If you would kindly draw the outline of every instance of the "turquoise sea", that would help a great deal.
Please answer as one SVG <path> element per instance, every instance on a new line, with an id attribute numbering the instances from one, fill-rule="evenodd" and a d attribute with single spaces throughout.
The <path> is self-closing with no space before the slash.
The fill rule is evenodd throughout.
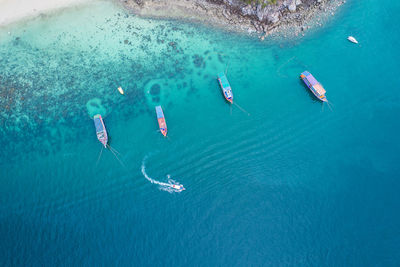
<path id="1" fill-rule="evenodd" d="M 205 26 L 177 21 L 143 19 L 130 14 L 114 3 L 103 1 L 77 8 L 72 8 L 0 28 L 0 261 L 2 266 L 400 266 L 400 261 L 400 140 L 400 67 L 400 29 L 398 25 L 400 1 L 348 0 L 331 21 L 300 39 L 261 42 L 254 38 L 231 33 Z M 299 79 L 299 73 L 307 69 L 324 85 L 331 108 L 318 102 Z M 109 150 L 104 150 L 97 163 L 102 144 L 97 141 L 91 116 L 102 113 L 110 138 L 110 145 L 119 152 L 120 163 Z M 225 70 L 232 87 L 235 101 L 251 115 L 224 101 L 216 79 L 217 73 Z M 159 134 L 154 108 L 162 104 L 167 121 L 169 139 Z M 171 179 L 185 186 L 186 191 L 174 192 L 147 180 L 142 171 L 152 179 L 167 183 Z M 361 44 L 355 45 L 346 40 L 347 35 L 354 35 Z M 118 85 L 125 89 L 125 96 L 118 93 Z"/>

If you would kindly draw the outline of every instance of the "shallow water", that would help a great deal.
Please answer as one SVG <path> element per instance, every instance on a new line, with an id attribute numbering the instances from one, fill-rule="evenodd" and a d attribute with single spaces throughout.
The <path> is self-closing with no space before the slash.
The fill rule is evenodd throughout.
<path id="1" fill-rule="evenodd" d="M 70 9 L 1 29 L 0 34 L 0 151 L 0 203 L 0 265 L 96 265 L 181 266 L 185 265 L 360 266 L 397 266 L 400 262 L 398 233 L 400 229 L 399 170 L 399 71 L 398 67 L 400 31 L 394 20 L 400 9 L 400 3 L 366 0 L 348 2 L 334 20 L 300 40 L 261 43 L 256 40 L 200 26 L 171 21 L 144 20 L 131 15 L 112 3 L 100 2 L 87 7 Z M 106 149 L 95 166 L 102 146 L 96 139 L 91 117 L 96 113 L 102 113 L 110 138 L 110 145 L 120 152 L 125 168 Z M 306 68 L 325 86 L 332 110 L 318 102 L 297 77 Z M 217 73 L 226 70 L 236 100 L 251 116 L 224 101 L 215 78 Z M 187 191 L 168 193 L 142 176 L 141 165 L 146 157 L 146 174 L 156 180 L 168 183 L 167 175 L 185 186 Z M 168 140 L 159 134 L 154 108 L 157 104 L 163 106 L 168 125 Z M 361 44 L 357 46 L 345 40 L 348 35 L 354 35 Z M 118 85 L 125 89 L 124 97 L 117 92 Z"/>

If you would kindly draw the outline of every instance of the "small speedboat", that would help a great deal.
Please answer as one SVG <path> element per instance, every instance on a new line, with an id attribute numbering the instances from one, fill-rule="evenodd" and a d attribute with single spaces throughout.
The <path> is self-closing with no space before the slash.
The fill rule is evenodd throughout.
<path id="1" fill-rule="evenodd" d="M 157 118 L 159 126 L 159 128 L 162 134 L 165 136 L 167 135 L 167 127 L 164 114 L 163 115 L 163 111 L 160 105 L 155 107 L 156 110 Z"/>
<path id="2" fill-rule="evenodd" d="M 314 95 L 320 100 L 324 102 L 327 102 L 327 99 L 325 95 L 326 92 L 322 85 L 314 78 L 312 74 L 307 71 L 305 71 L 301 73 L 300 77 Z"/>
<path id="3" fill-rule="evenodd" d="M 347 40 L 348 40 L 353 43 L 358 44 L 358 41 L 352 36 L 348 36 Z"/>
<path id="4" fill-rule="evenodd" d="M 108 139 L 107 131 L 106 130 L 103 120 L 100 114 L 98 114 L 93 117 L 93 118 L 95 126 L 97 138 L 102 143 L 105 148 L 107 147 Z"/>
<path id="5" fill-rule="evenodd" d="M 222 72 L 218 74 L 218 80 L 223 94 L 226 100 L 232 104 L 233 102 L 233 96 L 231 88 L 226 76 L 224 72 Z"/>
<path id="6" fill-rule="evenodd" d="M 124 93 L 123 89 L 121 88 L 123 87 L 118 87 L 118 89 L 119 93 L 123 95 Z"/>
<path id="7" fill-rule="evenodd" d="M 177 185 L 173 184 L 171 187 L 177 190 L 181 190 L 182 191 L 186 189 L 182 186 L 184 185 Z"/>

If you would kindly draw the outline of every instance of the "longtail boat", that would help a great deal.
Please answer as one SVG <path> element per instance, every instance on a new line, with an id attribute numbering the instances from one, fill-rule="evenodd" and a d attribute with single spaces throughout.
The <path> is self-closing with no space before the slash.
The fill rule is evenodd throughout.
<path id="1" fill-rule="evenodd" d="M 226 100 L 232 104 L 233 102 L 233 96 L 231 88 L 227 78 L 224 72 L 222 72 L 218 74 L 218 80 L 223 94 Z"/>
<path id="2" fill-rule="evenodd" d="M 167 134 L 167 127 L 164 114 L 163 115 L 163 111 L 160 105 L 155 107 L 156 110 L 157 118 L 159 126 L 161 132 L 165 137 Z"/>
<path id="3" fill-rule="evenodd" d="M 102 143 L 104 147 L 107 147 L 108 139 L 108 137 L 106 129 L 102 118 L 100 114 L 98 114 L 93 117 L 94 121 L 95 129 L 96 129 L 96 133 L 98 140 Z"/>
<path id="4" fill-rule="evenodd" d="M 301 73 L 300 77 L 314 95 L 320 100 L 324 102 L 327 102 L 327 99 L 325 95 L 326 91 L 325 90 L 319 82 L 314 78 L 312 74 L 311 74 L 307 71 L 305 71 Z"/>

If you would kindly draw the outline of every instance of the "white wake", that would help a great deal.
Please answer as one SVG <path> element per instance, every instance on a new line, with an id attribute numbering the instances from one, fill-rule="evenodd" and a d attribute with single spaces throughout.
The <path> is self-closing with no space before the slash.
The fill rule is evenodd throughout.
<path id="1" fill-rule="evenodd" d="M 182 184 L 179 183 L 175 181 L 170 178 L 170 175 L 167 175 L 168 183 L 161 182 L 154 179 L 149 176 L 148 175 L 146 172 L 146 168 L 145 164 L 146 162 L 147 156 L 143 159 L 142 163 L 141 170 L 144 177 L 149 181 L 154 184 L 156 184 L 160 186 L 159 189 L 165 191 L 172 193 L 173 192 L 181 192 L 185 189 Z"/>

